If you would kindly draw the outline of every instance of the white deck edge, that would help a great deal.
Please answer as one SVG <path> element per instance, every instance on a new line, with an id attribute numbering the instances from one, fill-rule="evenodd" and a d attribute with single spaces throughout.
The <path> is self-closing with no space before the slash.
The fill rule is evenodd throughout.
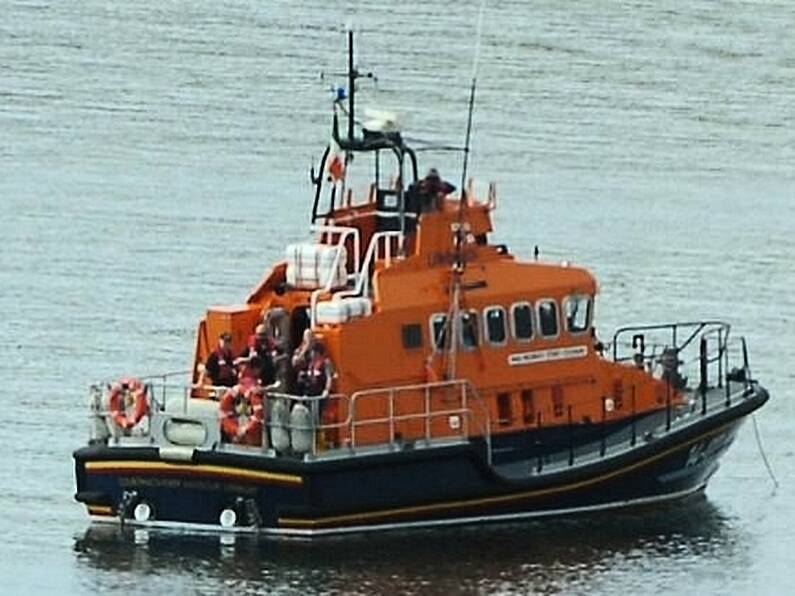
<path id="1" fill-rule="evenodd" d="M 334 535 L 448 526 L 519 520 L 596 512 L 629 507 L 654 504 L 679 499 L 703 490 L 707 487 L 705 482 L 693 488 L 668 494 L 580 507 L 504 514 L 463 517 L 446 519 L 384 524 L 315 529 L 271 528 L 263 527 L 225 528 L 215 525 L 181 522 L 170 522 L 160 521 L 138 522 L 134 520 L 125 520 L 125 526 L 138 529 L 160 529 L 186 532 L 224 534 L 262 534 L 270 536 L 305 538 Z M 118 517 L 90 516 L 91 521 L 95 523 L 120 525 Z"/>

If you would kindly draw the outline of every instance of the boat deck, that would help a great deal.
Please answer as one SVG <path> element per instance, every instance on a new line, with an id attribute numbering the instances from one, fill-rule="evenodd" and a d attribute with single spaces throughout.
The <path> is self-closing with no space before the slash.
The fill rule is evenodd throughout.
<path id="1" fill-rule="evenodd" d="M 687 390 L 687 404 L 662 409 L 650 414 L 639 416 L 628 425 L 606 433 L 597 440 L 538 456 L 494 465 L 495 471 L 507 479 L 519 480 L 562 472 L 574 466 L 581 466 L 597 462 L 604 459 L 621 455 L 644 443 L 650 443 L 667 435 L 694 426 L 705 419 L 738 404 L 753 392 L 746 383 L 729 382 L 727 386 L 708 388 L 704 394 L 696 390 Z"/>

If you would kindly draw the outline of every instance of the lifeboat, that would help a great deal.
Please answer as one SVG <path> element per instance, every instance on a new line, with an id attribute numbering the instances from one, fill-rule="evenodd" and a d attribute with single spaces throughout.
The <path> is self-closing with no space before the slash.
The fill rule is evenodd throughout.
<path id="1" fill-rule="evenodd" d="M 766 402 L 769 395 L 752 375 L 745 340 L 732 334 L 728 322 L 709 320 L 622 327 L 606 338 L 595 333 L 597 281 L 585 267 L 521 258 L 490 239 L 497 196 L 494 184 L 479 198 L 470 182 L 458 190 L 432 170 L 422 178 L 417 157 L 391 115 L 379 113 L 361 128 L 354 114 L 356 79 L 364 74 L 349 68 L 347 89 L 339 89 L 333 104 L 332 139 L 312 177 L 315 189 L 311 205 L 312 244 L 291 244 L 242 304 L 210 308 L 198 324 L 192 365 L 188 373 L 142 377 L 149 427 L 139 433 L 114 432 L 114 412 L 101 381 L 92 388 L 90 442 L 74 452 L 78 499 L 93 519 L 154 527 L 171 526 L 303 536 L 552 516 L 673 501 L 703 490 L 746 417 Z M 230 388 L 214 385 L 205 365 L 222 336 L 246 382 L 260 386 L 261 402 L 234 404 L 242 416 L 257 408 L 256 435 L 243 439 L 223 430 L 220 401 Z M 347 185 L 351 168 L 369 165 L 372 182 L 366 192 L 356 195 Z M 349 64 L 353 65 L 353 37 L 349 33 Z"/>

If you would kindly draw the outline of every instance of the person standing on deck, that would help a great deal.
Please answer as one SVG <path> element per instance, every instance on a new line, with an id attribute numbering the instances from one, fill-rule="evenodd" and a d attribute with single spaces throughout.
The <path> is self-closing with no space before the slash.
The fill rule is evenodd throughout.
<path id="1" fill-rule="evenodd" d="M 231 347 L 232 335 L 228 332 L 224 332 L 220 334 L 217 347 L 210 353 L 205 364 L 205 370 L 213 386 L 222 386 L 233 387 L 237 382 L 237 375 L 234 366 L 234 359 Z"/>
<path id="2" fill-rule="evenodd" d="M 422 212 L 433 211 L 441 211 L 443 207 L 444 198 L 455 190 L 455 186 L 442 179 L 436 168 L 431 168 L 423 179 L 417 183 L 417 191 L 420 197 L 420 207 Z"/>
<path id="3" fill-rule="evenodd" d="M 275 380 L 275 369 L 273 356 L 275 347 L 267 334 L 267 330 L 265 324 L 259 324 L 256 328 L 254 334 L 249 338 L 247 346 L 233 362 L 238 369 L 238 375 L 241 380 L 247 379 L 262 386 L 271 386 Z"/>

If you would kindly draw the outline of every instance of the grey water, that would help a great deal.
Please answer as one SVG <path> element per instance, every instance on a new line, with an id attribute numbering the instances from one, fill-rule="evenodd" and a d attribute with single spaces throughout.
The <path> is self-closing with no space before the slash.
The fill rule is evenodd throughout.
<path id="1" fill-rule="evenodd" d="M 87 439 L 87 385 L 100 378 L 189 368 L 195 325 L 209 304 L 241 302 L 288 242 L 305 237 L 312 195 L 308 172 L 330 136 L 331 91 L 344 67 L 344 24 L 351 19 L 359 31 L 359 66 L 378 75 L 360 86 L 360 105 L 395 110 L 408 137 L 452 145 L 463 144 L 478 2 L 437 0 L 421 2 L 219 1 L 0 0 L 0 376 L 3 384 L 0 473 L 0 593 L 62 593 L 591 593 L 791 594 L 795 589 L 795 518 L 793 438 L 795 362 L 795 3 L 771 0 L 488 1 L 483 28 L 470 171 L 481 185 L 495 179 L 499 195 L 494 238 L 527 258 L 538 244 L 542 258 L 588 265 L 601 281 L 596 324 L 603 337 L 622 324 L 719 317 L 750 340 L 752 370 L 773 395 L 757 419 L 767 453 L 781 485 L 775 492 L 764 469 L 749 421 L 702 497 L 661 509 L 561 520 L 326 540 L 318 544 L 127 531 L 91 526 L 74 495 L 71 451 Z M 422 153 L 422 169 L 434 165 L 457 184 L 461 174 L 461 155 Z"/>

